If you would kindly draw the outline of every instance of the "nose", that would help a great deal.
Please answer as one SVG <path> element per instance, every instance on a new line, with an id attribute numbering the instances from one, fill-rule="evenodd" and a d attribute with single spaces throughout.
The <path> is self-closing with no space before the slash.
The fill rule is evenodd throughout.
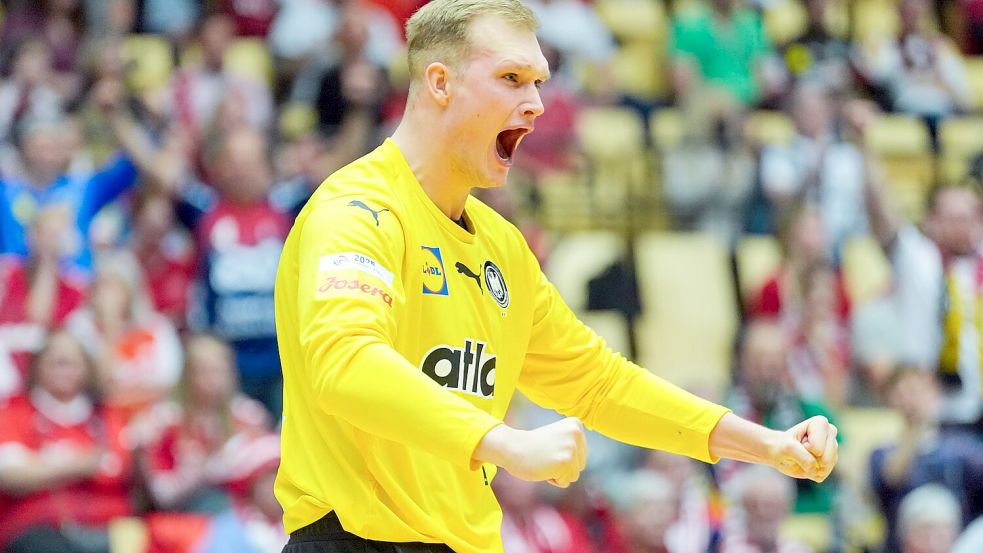
<path id="1" fill-rule="evenodd" d="M 534 85 L 530 85 L 529 87 L 531 91 L 530 97 L 523 106 L 522 112 L 523 116 L 533 119 L 543 114 L 545 110 L 541 97 L 539 88 Z"/>

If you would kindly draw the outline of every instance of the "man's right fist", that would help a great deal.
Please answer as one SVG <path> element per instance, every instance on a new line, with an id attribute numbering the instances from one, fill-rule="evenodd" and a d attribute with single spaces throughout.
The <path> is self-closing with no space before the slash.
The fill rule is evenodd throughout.
<path id="1" fill-rule="evenodd" d="M 488 432 L 478 446 L 473 457 L 477 461 L 494 463 L 518 478 L 530 481 L 547 481 L 556 486 L 565 487 L 577 480 L 586 463 L 587 451 L 583 424 L 576 418 L 567 418 L 533 430 L 518 430 L 503 424 Z"/>

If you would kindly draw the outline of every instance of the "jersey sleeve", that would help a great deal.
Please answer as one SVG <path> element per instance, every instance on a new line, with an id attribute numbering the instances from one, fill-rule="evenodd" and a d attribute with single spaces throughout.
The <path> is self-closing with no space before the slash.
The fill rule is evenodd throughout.
<path id="1" fill-rule="evenodd" d="M 533 327 L 524 365 L 519 381 L 519 389 L 534 402 L 567 415 L 578 417 L 589 427 L 617 440 L 633 445 L 672 452 L 708 462 L 715 462 L 709 452 L 709 435 L 728 409 L 693 395 L 641 368 L 610 349 L 600 337 L 579 320 L 536 266 L 538 277 Z"/>
<path id="2" fill-rule="evenodd" d="M 404 241 L 398 219 L 389 212 L 380 217 L 343 199 L 331 204 L 322 204 L 311 210 L 301 229 L 298 265 L 299 339 L 307 377 L 323 410 L 373 435 L 429 451 L 458 465 L 475 467 L 470 460 L 482 436 L 501 421 L 439 386 L 394 349 L 394 338 L 400 330 L 393 312 L 404 302 L 403 275 Z"/>

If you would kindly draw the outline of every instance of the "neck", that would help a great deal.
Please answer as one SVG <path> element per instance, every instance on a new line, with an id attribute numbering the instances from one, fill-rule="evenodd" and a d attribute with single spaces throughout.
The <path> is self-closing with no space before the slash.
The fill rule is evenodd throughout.
<path id="1" fill-rule="evenodd" d="M 443 213 L 453 220 L 458 220 L 462 217 L 466 201 L 470 191 L 470 187 L 461 183 L 466 181 L 459 172 L 455 170 L 452 163 L 448 163 L 446 152 L 455 150 L 450 145 L 440 141 L 439 137 L 448 135 L 433 128 L 433 118 L 428 118 L 430 124 L 424 124 L 423 117 L 417 116 L 414 109 L 410 108 L 392 136 L 393 141 L 399 148 L 414 175 L 425 193 Z M 412 96 L 408 102 L 413 103 Z"/>

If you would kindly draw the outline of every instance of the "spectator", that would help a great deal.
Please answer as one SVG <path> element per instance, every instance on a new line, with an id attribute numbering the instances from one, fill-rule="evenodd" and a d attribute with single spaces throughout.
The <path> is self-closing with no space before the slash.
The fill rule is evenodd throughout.
<path id="1" fill-rule="evenodd" d="M 685 457 L 657 450 L 647 450 L 644 457 L 643 470 L 653 471 L 666 476 L 675 488 L 676 495 L 679 499 L 678 514 L 676 520 L 666 532 L 666 541 L 670 544 L 672 553 L 704 553 L 714 547 L 720 532 L 720 520 L 716 520 L 715 511 L 719 511 L 721 506 L 711 498 L 715 493 L 708 477 L 709 471 L 703 470 L 705 466 Z"/>
<path id="2" fill-rule="evenodd" d="M 836 36 L 831 32 L 827 23 L 830 6 L 829 0 L 807 0 L 805 4 L 807 16 L 807 26 L 803 33 L 784 46 L 783 53 L 786 68 L 791 77 L 791 83 L 808 82 L 825 84 L 833 93 L 840 95 L 849 92 L 853 84 L 852 68 L 850 64 L 850 43 Z"/>
<path id="3" fill-rule="evenodd" d="M 200 249 L 199 299 L 191 303 L 196 309 L 190 315 L 190 325 L 197 330 L 211 330 L 230 342 L 235 351 L 243 391 L 265 405 L 278 419 L 281 407 L 282 382 L 274 321 L 272 316 L 274 283 L 280 252 L 294 218 L 311 191 L 307 182 L 299 179 L 275 184 L 265 136 L 257 129 L 245 127 L 225 134 L 214 145 L 208 164 L 215 178 L 215 189 L 200 183 L 190 183 L 177 192 L 177 217 L 194 235 Z"/>
<path id="4" fill-rule="evenodd" d="M 146 194 L 141 197 L 134 207 L 133 230 L 129 247 L 139 262 L 145 274 L 154 309 L 169 318 L 179 330 L 185 328 L 188 305 L 188 294 L 197 274 L 196 245 L 188 232 L 176 224 L 173 205 L 167 196 L 160 194 Z"/>
<path id="5" fill-rule="evenodd" d="M 797 391 L 804 395 L 825 399 L 839 405 L 845 401 L 850 361 L 849 333 L 850 305 L 842 274 L 831 266 L 828 260 L 824 225 L 819 213 L 815 209 L 803 208 L 792 213 L 780 231 L 785 261 L 775 274 L 767 280 L 758 293 L 749 301 L 748 314 L 750 318 L 772 318 L 779 321 L 791 335 L 790 364 Z"/>
<path id="6" fill-rule="evenodd" d="M 684 133 L 681 141 L 665 152 L 663 164 L 663 185 L 668 206 L 678 228 L 698 230 L 713 233 L 725 244 L 731 244 L 736 240 L 743 208 L 751 191 L 755 174 L 755 163 L 750 151 L 740 139 L 744 109 L 727 94 L 718 90 L 709 89 L 695 91 L 678 101 L 684 118 Z"/>
<path id="7" fill-rule="evenodd" d="M 899 37 L 864 45 L 858 56 L 858 65 L 865 78 L 883 93 L 885 107 L 891 110 L 924 118 L 929 126 L 933 139 L 937 144 L 937 128 L 941 119 L 969 109 L 971 104 L 971 92 L 961 56 L 950 39 L 931 29 L 929 21 L 929 3 L 925 0 L 903 0 L 899 7 L 901 29 Z"/>
<path id="8" fill-rule="evenodd" d="M 978 316 L 983 284 L 983 258 L 979 246 L 983 237 L 983 216 L 977 190 L 967 187 L 942 186 L 931 192 L 921 231 L 914 224 L 903 224 L 890 205 L 881 179 L 873 171 L 866 190 L 866 201 L 873 233 L 892 263 L 894 279 L 893 295 L 901 328 L 901 349 L 898 353 L 898 362 L 938 372 L 946 396 L 942 404 L 941 420 L 948 424 L 975 424 L 983 412 L 980 358 L 983 317 Z"/>
<path id="9" fill-rule="evenodd" d="M 938 420 L 940 401 L 938 386 L 933 375 L 915 368 L 902 368 L 890 377 L 886 391 L 888 404 L 902 414 L 905 424 L 904 437 L 896 443 L 878 448 L 872 453 L 870 463 L 872 487 L 888 523 L 889 535 L 888 550 L 897 552 L 902 544 L 893 538 L 905 536 L 904 532 L 898 532 L 902 500 L 908 493 L 925 484 L 939 484 L 949 490 L 968 521 L 983 513 L 983 443 L 977 435 L 940 431 Z"/>
<path id="10" fill-rule="evenodd" d="M 735 499 L 736 510 L 720 549 L 721 553 L 812 553 L 812 549 L 800 543 L 780 536 L 780 527 L 788 516 L 795 499 L 795 489 L 792 480 L 768 467 L 749 467 L 741 476 L 740 481 L 736 484 Z"/>
<path id="11" fill-rule="evenodd" d="M 806 397 L 796 390 L 789 369 L 789 337 L 785 329 L 776 322 L 758 319 L 748 324 L 744 331 L 739 350 L 737 383 L 731 391 L 726 404 L 738 415 L 773 429 L 785 428 L 789 420 L 798 420 L 802 417 L 823 416 L 833 420 L 830 410 L 819 400 Z M 795 511 L 801 513 L 827 513 L 831 510 L 835 494 L 835 478 L 822 485 L 803 482 L 797 484 Z M 723 462 L 720 466 L 723 481 L 728 481 L 743 468 L 732 462 Z"/>
<path id="12" fill-rule="evenodd" d="M 242 37 L 255 37 L 265 39 L 271 27 L 278 8 L 279 0 L 253 0 L 245 2 L 241 0 L 216 0 L 217 10 L 229 16 L 235 25 L 235 35 Z"/>
<path id="13" fill-rule="evenodd" d="M 241 103 L 245 115 L 251 125 L 264 129 L 269 128 L 273 120 L 273 106 L 271 92 L 267 85 L 230 72 L 225 66 L 225 57 L 235 37 L 234 23 L 227 15 L 216 13 L 205 18 L 200 27 L 198 37 L 201 49 L 201 61 L 197 63 L 189 62 L 178 69 L 172 79 L 171 88 L 171 100 L 174 118 L 187 128 L 201 134 L 214 119 L 224 98 L 232 97 Z"/>
<path id="14" fill-rule="evenodd" d="M 763 149 L 760 168 L 763 190 L 770 203 L 775 219 L 781 220 L 801 202 L 818 210 L 826 231 L 827 257 L 836 263 L 845 240 L 867 229 L 863 208 L 863 190 L 865 175 L 865 156 L 860 149 L 838 136 L 835 126 L 836 108 L 826 90 L 814 84 L 802 83 L 793 92 L 791 110 L 797 132 L 789 145 L 772 145 Z"/>
<path id="15" fill-rule="evenodd" d="M 12 62 L 9 77 L 0 84 L 0 140 L 7 141 L 11 140 L 13 131 L 19 121 L 28 118 L 42 118 L 51 119 L 60 116 L 66 99 L 56 86 L 50 48 L 40 39 L 26 39 L 17 47 Z"/>
<path id="16" fill-rule="evenodd" d="M 69 317 L 65 325 L 85 346 L 89 354 L 96 362 L 107 403 L 123 411 L 128 419 L 164 398 L 179 380 L 182 362 L 181 346 L 173 324 L 165 317 L 153 310 L 145 286 L 141 268 L 135 259 L 124 252 L 116 255 L 108 254 L 99 263 L 87 304 Z"/>
<path id="17" fill-rule="evenodd" d="M 901 544 L 900 553 L 951 553 L 954 542 L 959 533 L 961 515 L 958 504 L 944 487 L 929 484 L 921 487 L 909 494 L 901 504 L 899 515 L 899 540 Z"/>
<path id="18" fill-rule="evenodd" d="M 22 385 L 28 372 L 30 361 L 44 343 L 48 330 L 62 323 L 71 312 L 81 304 L 85 294 L 86 285 L 65 272 L 64 261 L 68 234 L 66 214 L 59 208 L 46 208 L 35 219 L 30 234 L 31 254 L 26 260 L 14 255 L 0 256 L 0 343 L 16 369 L 11 386 L 6 387 L 0 396 L 22 391 Z"/>
<path id="19" fill-rule="evenodd" d="M 503 470 L 498 472 L 493 482 L 495 492 L 501 504 L 503 513 L 502 536 L 505 549 L 511 553 L 589 553 L 594 551 L 588 533 L 578 520 L 569 516 L 565 516 L 552 506 L 544 502 L 540 496 L 541 485 L 537 482 L 530 482 L 518 479 Z"/>
<path id="20" fill-rule="evenodd" d="M 141 14 L 140 27 L 144 32 L 164 35 L 178 45 L 183 45 L 189 39 L 202 16 L 202 3 L 195 0 L 144 0 Z"/>
<path id="21" fill-rule="evenodd" d="M 109 550 L 108 525 L 114 518 L 131 514 L 131 454 L 126 443 L 122 417 L 97 401 L 95 368 L 79 342 L 67 332 L 56 332 L 51 335 L 35 360 L 27 394 L 14 400 L 0 411 L 0 501 L 5 502 L 0 530 L 0 548 L 9 553 L 36 552 L 78 553 Z"/>
<path id="22" fill-rule="evenodd" d="M 539 20 L 540 24 L 537 35 L 542 45 L 558 52 L 563 59 L 573 67 L 594 66 L 598 67 L 606 65 L 613 57 L 616 51 L 614 38 L 599 17 L 592 5 L 574 0 L 533 0 L 528 4 Z M 551 64 L 551 71 L 556 72 L 557 68 Z"/>
<path id="23" fill-rule="evenodd" d="M 695 90 L 704 87 L 719 88 L 729 93 L 740 104 L 752 106 L 777 91 L 777 66 L 772 47 L 759 16 L 754 12 L 740 7 L 737 0 L 712 0 L 708 6 L 701 3 L 694 9 L 685 11 L 673 18 L 671 51 L 673 62 L 673 83 L 676 99 L 685 98 Z"/>
<path id="24" fill-rule="evenodd" d="M 233 459 L 244 460 L 240 457 L 242 446 L 269 431 L 269 419 L 263 407 L 238 392 L 234 356 L 228 345 L 219 338 L 208 335 L 195 335 L 187 341 L 187 361 L 178 391 L 177 400 L 157 405 L 134 423 L 134 430 L 143 448 L 145 471 L 153 505 L 162 510 L 216 514 L 230 508 L 232 487 L 238 477 L 233 470 Z"/>
<path id="25" fill-rule="evenodd" d="M 96 171 L 68 172 L 69 164 L 78 146 L 72 139 L 71 128 L 65 120 L 32 118 L 22 121 L 19 127 L 18 145 L 23 162 L 20 174 L 0 176 L 0 253 L 27 256 L 26 231 L 39 211 L 46 206 L 61 206 L 72 216 L 72 235 L 66 242 L 71 245 L 69 252 L 72 270 L 84 277 L 88 277 L 92 267 L 92 255 L 89 241 L 90 229 L 97 213 L 121 194 L 135 185 L 138 177 L 137 169 L 129 155 L 142 162 L 144 149 L 138 136 L 131 130 L 132 120 L 122 107 L 121 84 L 109 81 L 96 85 L 93 92 L 112 126 L 114 133 L 126 152 L 112 157 Z"/>
<path id="26" fill-rule="evenodd" d="M 618 507 L 620 524 L 625 544 L 624 553 L 681 553 L 684 549 L 676 549 L 670 541 L 669 532 L 679 515 L 679 499 L 676 492 L 676 487 L 664 475 L 647 470 L 633 472 L 622 485 L 622 489 L 615 496 L 615 502 Z"/>

